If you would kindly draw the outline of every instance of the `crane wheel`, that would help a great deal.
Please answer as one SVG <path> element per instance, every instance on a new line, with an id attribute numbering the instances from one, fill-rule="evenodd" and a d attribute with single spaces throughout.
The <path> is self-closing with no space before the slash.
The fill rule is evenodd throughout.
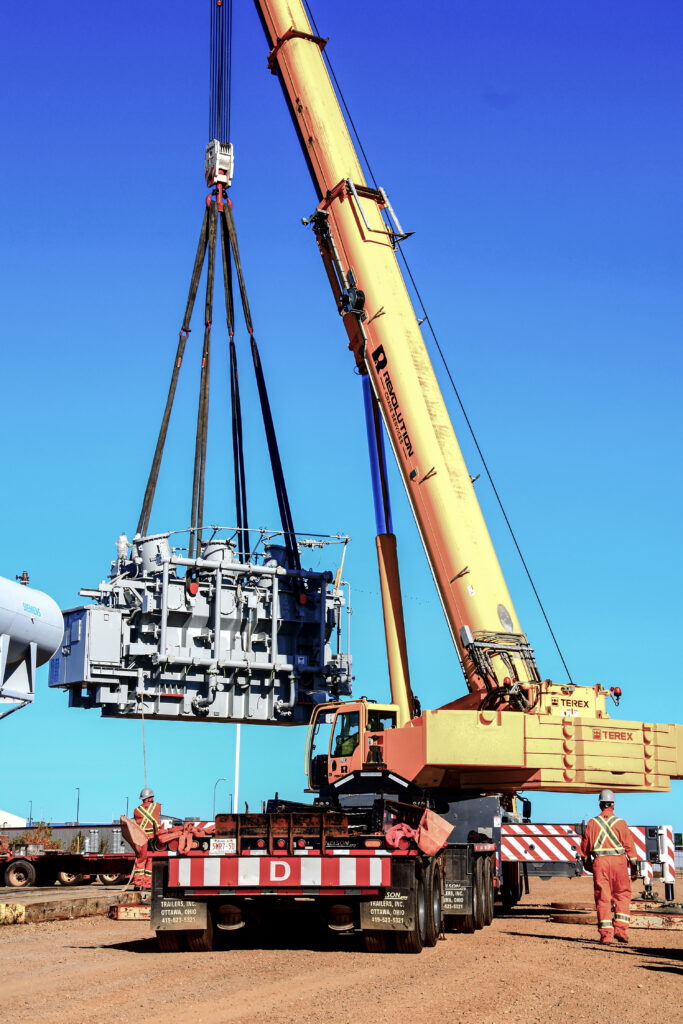
<path id="1" fill-rule="evenodd" d="M 196 930 L 188 930 L 186 933 L 188 946 L 191 951 L 196 952 L 209 952 L 213 949 L 214 930 L 210 911 L 207 911 L 207 925 L 204 929 Z"/>
<path id="2" fill-rule="evenodd" d="M 363 930 L 363 938 L 366 951 L 370 953 L 387 953 L 389 933 L 379 930 Z"/>
<path id="3" fill-rule="evenodd" d="M 427 914 L 424 876 L 419 862 L 416 866 L 415 920 L 411 931 L 396 931 L 396 948 L 399 953 L 413 954 L 421 952 L 426 943 L 427 937 Z"/>
<path id="4" fill-rule="evenodd" d="M 5 885 L 15 888 L 25 887 L 33 885 L 36 879 L 36 870 L 34 864 L 27 860 L 16 860 L 9 864 L 5 871 L 4 878 Z"/>
<path id="5" fill-rule="evenodd" d="M 435 946 L 441 932 L 443 923 L 442 912 L 441 871 L 439 863 L 433 860 L 428 863 L 424 878 L 426 919 L 425 946 L 430 947 Z"/>
<path id="6" fill-rule="evenodd" d="M 493 871 L 492 858 L 487 856 L 483 860 L 483 892 L 482 894 L 484 926 L 489 926 L 492 922 L 494 914 L 494 900 Z"/>

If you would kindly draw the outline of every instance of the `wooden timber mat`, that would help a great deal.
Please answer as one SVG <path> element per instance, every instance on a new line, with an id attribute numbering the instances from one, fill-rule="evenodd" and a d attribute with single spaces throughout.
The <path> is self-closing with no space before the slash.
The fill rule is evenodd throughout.
<path id="1" fill-rule="evenodd" d="M 633 900 L 631 907 L 631 928 L 683 930 L 683 903 L 664 904 L 645 900 Z M 593 904 L 584 902 L 552 902 L 550 906 L 549 919 L 555 923 L 586 925 L 597 925 L 597 915 Z"/>

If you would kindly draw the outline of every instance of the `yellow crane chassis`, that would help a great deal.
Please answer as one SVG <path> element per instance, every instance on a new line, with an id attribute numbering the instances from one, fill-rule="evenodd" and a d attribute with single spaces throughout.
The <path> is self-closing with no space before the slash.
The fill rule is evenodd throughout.
<path id="1" fill-rule="evenodd" d="M 508 710 L 451 710 L 444 708 L 426 712 L 406 726 L 384 733 L 385 759 L 402 776 L 428 788 L 456 788 L 497 791 L 525 790 L 568 792 L 594 791 L 604 788 L 627 792 L 669 792 L 671 780 L 683 778 L 683 725 L 617 721 L 606 717 L 586 718 L 525 714 Z"/>

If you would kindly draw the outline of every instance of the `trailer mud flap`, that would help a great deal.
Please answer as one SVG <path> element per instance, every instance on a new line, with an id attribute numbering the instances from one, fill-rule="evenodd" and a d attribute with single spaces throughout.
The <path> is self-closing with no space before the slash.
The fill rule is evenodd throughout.
<path id="1" fill-rule="evenodd" d="M 444 854 L 442 892 L 442 912 L 446 915 L 465 915 L 472 912 L 473 906 L 472 880 L 473 876 L 473 864 L 472 849 L 470 844 L 457 844 L 447 848 Z"/>
<path id="2" fill-rule="evenodd" d="M 387 890 L 383 899 L 373 900 L 361 903 L 360 910 L 360 927 L 365 930 L 395 931 L 412 931 L 415 926 L 416 909 L 415 892 L 414 888 L 393 887 Z"/>
<path id="3" fill-rule="evenodd" d="M 443 884 L 442 901 L 442 913 L 448 915 L 452 914 L 455 915 L 467 914 L 472 911 L 472 884 L 462 881 L 444 880 Z"/>
<path id="4" fill-rule="evenodd" d="M 152 929 L 157 930 L 204 930 L 207 926 L 207 906 L 204 902 L 187 900 L 153 894 L 152 898 L 150 919 Z"/>

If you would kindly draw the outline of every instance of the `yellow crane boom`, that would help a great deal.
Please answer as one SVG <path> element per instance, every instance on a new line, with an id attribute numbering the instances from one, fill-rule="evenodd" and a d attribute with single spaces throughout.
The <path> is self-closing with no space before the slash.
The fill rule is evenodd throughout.
<path id="1" fill-rule="evenodd" d="M 337 761 L 330 750 L 327 780 L 331 783 L 381 757 L 391 770 L 425 788 L 514 792 L 518 788 L 575 792 L 605 787 L 625 791 L 668 791 L 671 779 L 683 778 L 683 726 L 610 720 L 606 700 L 619 697 L 602 687 L 562 686 L 540 678 L 531 649 L 523 635 L 445 405 L 394 252 L 402 233 L 385 192 L 367 185 L 322 55 L 325 41 L 313 33 L 301 0 L 255 0 L 270 44 L 269 67 L 280 79 L 320 201 L 312 221 L 329 280 L 340 309 L 358 367 L 369 379 L 406 489 L 470 693 L 444 707 L 413 718 L 405 658 L 395 553 L 388 534 L 378 539 L 393 705 L 383 705 L 381 716 L 364 700 L 333 706 L 334 714 L 351 716 L 361 735 L 352 754 Z M 398 728 L 379 728 L 371 723 L 394 713 Z M 315 733 L 318 712 L 314 713 L 310 735 Z"/>

